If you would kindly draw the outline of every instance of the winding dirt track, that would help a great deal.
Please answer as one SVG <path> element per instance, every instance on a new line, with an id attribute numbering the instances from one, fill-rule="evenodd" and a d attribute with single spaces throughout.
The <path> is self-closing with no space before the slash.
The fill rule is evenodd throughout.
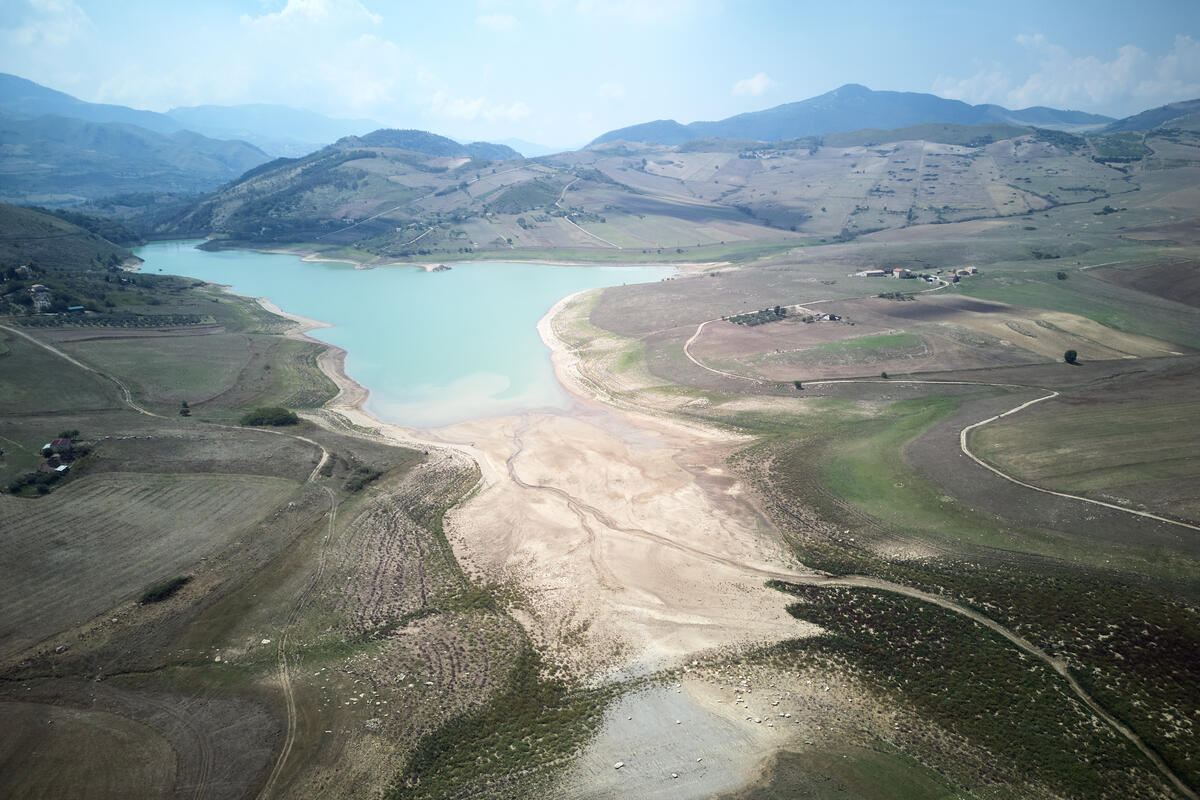
<path id="1" fill-rule="evenodd" d="M 284 697 L 287 716 L 284 741 L 270 774 L 257 797 L 266 799 L 271 796 L 294 747 L 296 738 L 298 717 L 287 657 L 287 647 L 291 628 L 300 617 L 322 577 L 327 561 L 328 546 L 334 534 L 338 508 L 337 496 L 329 487 L 323 487 L 329 498 L 330 506 L 327 530 L 320 549 L 317 568 L 303 591 L 298 597 L 279 635 L 277 646 L 277 669 L 281 687 Z"/>
<path id="2" fill-rule="evenodd" d="M 1065 680 L 1073 693 L 1113 730 L 1136 747 L 1175 788 L 1182 795 L 1193 800 L 1199 798 L 1137 734 L 1113 716 L 1074 679 L 1065 660 L 1052 656 L 1028 640 L 978 611 L 943 597 L 908 586 L 861 575 L 832 575 L 816 572 L 758 566 L 717 554 L 644 529 L 625 527 L 603 511 L 562 489 L 552 485 L 530 483 L 522 479 L 517 472 L 515 463 L 525 447 L 518 434 L 513 437 L 516 448 L 506 461 L 507 471 L 512 481 L 523 489 L 547 493 L 560 498 L 584 521 L 585 515 L 591 517 L 604 528 L 654 543 L 700 560 L 729 567 L 767 579 L 808 586 L 862 588 L 898 594 L 940 607 L 969 619 L 1000 635 L 1022 651 L 1044 662 Z M 593 528 L 584 522 L 590 537 L 596 537 Z"/>

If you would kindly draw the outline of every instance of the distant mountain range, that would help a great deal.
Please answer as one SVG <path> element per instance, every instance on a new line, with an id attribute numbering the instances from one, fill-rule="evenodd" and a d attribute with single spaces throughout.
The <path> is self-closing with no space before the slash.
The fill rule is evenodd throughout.
<path id="1" fill-rule="evenodd" d="M 342 137 L 363 133 L 385 127 L 382 123 L 367 119 L 335 119 L 314 112 L 278 105 L 253 104 L 249 105 L 225 106 L 206 105 L 171 109 L 166 115 L 183 127 L 214 138 L 239 139 L 250 142 L 273 156 L 301 156 L 314 151 Z"/>
<path id="2" fill-rule="evenodd" d="M 210 190 L 269 160 L 268 155 L 247 142 L 215 140 L 181 128 L 167 135 L 133 124 L 118 122 L 99 122 L 48 114 L 32 117 L 0 111 L 0 201 L 61 205 L 120 194 L 149 192 L 191 194 Z"/>
<path id="3" fill-rule="evenodd" d="M 300 157 L 340 140 L 347 147 L 396 147 L 430 155 L 465 156 L 495 160 L 522 158 L 521 153 L 503 144 L 476 142 L 465 144 L 422 131 L 394 131 L 368 119 L 334 119 L 309 111 L 274 105 L 210 106 L 175 108 L 165 114 L 116 105 L 91 103 L 13 75 L 0 73 L 0 201 L 62 205 L 126 194 L 194 194 L 210 191 L 271 160 L 273 156 Z"/>
<path id="4" fill-rule="evenodd" d="M 344 136 L 363 133 L 384 127 L 382 123 L 366 119 L 333 119 L 314 112 L 282 106 L 259 104 L 228 106 L 207 105 L 175 108 L 163 113 L 135 109 L 117 105 L 90 103 L 14 75 L 0 73 L 0 109 L 28 117 L 53 115 L 100 123 L 118 123 L 134 125 L 161 134 L 172 134 L 182 130 L 190 130 L 211 138 L 241 140 L 254 145 L 271 156 L 300 156 L 318 149 Z"/>
<path id="5" fill-rule="evenodd" d="M 773 141 L 865 129 L 892 129 L 930 123 L 951 123 L 969 125 L 996 123 L 1076 131 L 1102 128 L 1114 120 L 1110 117 L 1082 112 L 1036 107 L 1014 111 L 995 105 L 973 105 L 924 93 L 877 91 L 855 84 L 848 84 L 828 93 L 806 100 L 785 104 L 761 111 L 740 114 L 723 120 L 695 122 L 685 125 L 672 120 L 659 120 L 610 131 L 596 138 L 589 145 L 621 140 L 676 145 L 696 138 L 725 138 Z"/>

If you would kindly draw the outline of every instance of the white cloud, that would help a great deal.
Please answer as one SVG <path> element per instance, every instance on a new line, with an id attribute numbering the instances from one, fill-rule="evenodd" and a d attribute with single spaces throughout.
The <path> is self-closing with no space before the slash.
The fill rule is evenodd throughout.
<path id="1" fill-rule="evenodd" d="M 776 84 L 765 72 L 761 72 L 753 76 L 740 80 L 733 84 L 732 93 L 737 96 L 759 96 L 763 94 Z"/>
<path id="2" fill-rule="evenodd" d="M 939 95 L 974 103 L 994 103 L 1015 109 L 1038 105 L 1125 115 L 1179 100 L 1200 97 L 1200 42 L 1186 35 L 1177 35 L 1169 52 L 1156 58 L 1135 45 L 1123 45 L 1107 60 L 1093 56 L 1077 56 L 1039 34 L 1017 36 L 1016 40 L 1025 50 L 1029 66 L 1023 71 L 1000 65 L 987 66 L 964 78 L 939 76 L 931 89 Z"/>
<path id="3" fill-rule="evenodd" d="M 12 47 L 61 47 L 83 38 L 92 24 L 87 15 L 73 0 L 18 0 L 14 2 L 0 2 L 0 40 Z"/>
<path id="4" fill-rule="evenodd" d="M 369 11 L 359 0 L 287 0 L 285 7 L 279 11 L 255 17 L 243 15 L 241 19 L 243 23 L 265 29 L 286 28 L 316 24 L 339 27 L 365 22 L 377 25 L 382 22 L 382 17 Z"/>
<path id="5" fill-rule="evenodd" d="M 458 121 L 471 122 L 482 120 L 490 123 L 503 122 L 516 122 L 531 116 L 532 110 L 524 101 L 516 101 L 508 104 L 491 102 L 482 97 L 466 98 L 453 96 L 445 91 L 438 91 L 431 97 L 430 110 L 433 115 Z"/>
<path id="6" fill-rule="evenodd" d="M 607 100 L 622 100 L 626 97 L 627 91 L 623 84 L 612 82 L 605 82 L 599 86 L 596 93 L 599 98 Z"/>
<path id="7" fill-rule="evenodd" d="M 517 19 L 511 15 L 503 13 L 497 13 L 493 14 L 481 15 L 474 18 L 477 25 L 497 31 L 504 31 L 513 29 L 519 24 Z"/>

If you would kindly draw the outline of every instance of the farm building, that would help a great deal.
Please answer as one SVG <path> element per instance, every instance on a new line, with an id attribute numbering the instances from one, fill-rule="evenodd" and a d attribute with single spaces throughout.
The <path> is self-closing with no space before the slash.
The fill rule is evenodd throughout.
<path id="1" fill-rule="evenodd" d="M 69 453 L 72 449 L 72 443 L 70 439 L 64 438 L 59 438 L 52 441 L 47 447 L 52 453 L 57 454 Z"/>
<path id="2" fill-rule="evenodd" d="M 913 276 L 912 272 L 905 268 L 897 267 L 892 270 L 892 277 L 898 279 L 903 279 L 912 278 Z"/>
<path id="3" fill-rule="evenodd" d="M 886 274 L 884 270 L 880 269 L 874 269 L 870 270 L 864 270 L 853 273 L 857 277 L 884 277 Z"/>

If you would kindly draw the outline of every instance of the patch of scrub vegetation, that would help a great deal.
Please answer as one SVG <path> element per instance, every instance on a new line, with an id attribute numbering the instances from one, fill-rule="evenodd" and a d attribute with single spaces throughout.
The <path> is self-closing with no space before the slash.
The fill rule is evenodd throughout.
<path id="1" fill-rule="evenodd" d="M 559 680 L 544 678 L 537 653 L 528 644 L 517 658 L 504 688 L 480 709 L 450 721 L 421 741 L 389 795 L 388 800 L 448 800 L 452 798 L 524 798 L 545 784 L 547 768 L 560 764 L 578 750 L 598 727 L 613 691 L 604 689 L 572 690 Z"/>
<path id="2" fill-rule="evenodd" d="M 552 207 L 562 191 L 562 184 L 547 179 L 533 179 L 503 191 L 488 203 L 488 208 L 495 213 L 508 214 L 516 214 L 543 207 Z"/>
<path id="3" fill-rule="evenodd" d="M 885 497 L 867 512 L 849 502 L 812 470 L 812 464 L 845 449 L 844 441 L 813 428 L 788 435 L 774 429 L 761 444 L 741 452 L 734 462 L 763 493 L 770 515 L 776 519 L 799 560 L 810 567 L 836 574 L 867 574 L 951 598 L 986 615 L 1067 663 L 1074 676 L 1101 705 L 1134 731 L 1188 783 L 1200 781 L 1200 763 L 1189 744 L 1196 737 L 1194 710 L 1200 707 L 1200 663 L 1190 656 L 1200 644 L 1200 610 L 1187 586 L 1172 575 L 1195 575 L 1193 563 L 1156 550 L 1153 562 L 1123 547 L 1045 539 L 1030 558 L 1002 540 L 1013 526 L 949 502 L 936 519 L 937 495 L 906 509 L 904 493 L 924 483 L 902 457 L 905 436 L 889 437 L 870 432 L 851 456 L 850 473 L 837 488 L 851 492 L 879 492 Z M 891 515 L 899 504 L 910 521 L 931 514 L 925 524 L 940 525 L 942 534 L 963 534 L 963 541 L 948 540 L 925 559 L 892 560 L 878 553 L 893 544 L 903 549 L 911 548 L 911 533 Z M 897 681 L 921 682 L 896 665 Z M 1001 547 L 989 547 L 986 542 L 1000 539 Z M 891 640 L 879 635 L 871 646 Z M 1099 553 L 1099 557 L 1080 552 L 1086 548 Z M 941 623 L 924 628 L 933 634 Z M 868 473 L 882 471 L 877 482 Z"/>
<path id="4" fill-rule="evenodd" d="M 826 634 L 782 643 L 767 651 L 768 657 L 785 669 L 813 666 L 847 672 L 884 694 L 911 705 L 940 726 L 962 736 L 993 754 L 992 765 L 997 774 L 978 776 L 982 783 L 1000 780 L 1015 784 L 1031 781 L 1067 796 L 1092 796 L 1098 784 L 1131 797 L 1162 796 L 1161 783 L 1148 779 L 1149 761 L 1084 707 L 1048 665 L 1014 649 L 1006 640 L 977 623 L 915 599 L 871 590 L 798 586 L 776 582 L 775 587 L 798 598 L 788 609 L 791 616 L 820 625 Z"/>
<path id="5" fill-rule="evenodd" d="M 191 576 L 180 576 L 175 578 L 157 583 L 148 588 L 139 598 L 139 602 L 144 604 L 162 602 L 177 594 L 180 590 L 192 580 Z"/>
<path id="6" fill-rule="evenodd" d="M 256 408 L 248 412 L 241 417 L 240 424 L 246 426 L 285 426 L 299 424 L 299 418 L 294 412 L 282 407 L 273 406 Z"/>
<path id="7" fill-rule="evenodd" d="M 777 305 L 772 308 L 763 309 L 758 311 L 732 316 L 728 318 L 730 322 L 740 325 L 755 326 L 781 320 L 787 318 L 787 309 Z"/>

